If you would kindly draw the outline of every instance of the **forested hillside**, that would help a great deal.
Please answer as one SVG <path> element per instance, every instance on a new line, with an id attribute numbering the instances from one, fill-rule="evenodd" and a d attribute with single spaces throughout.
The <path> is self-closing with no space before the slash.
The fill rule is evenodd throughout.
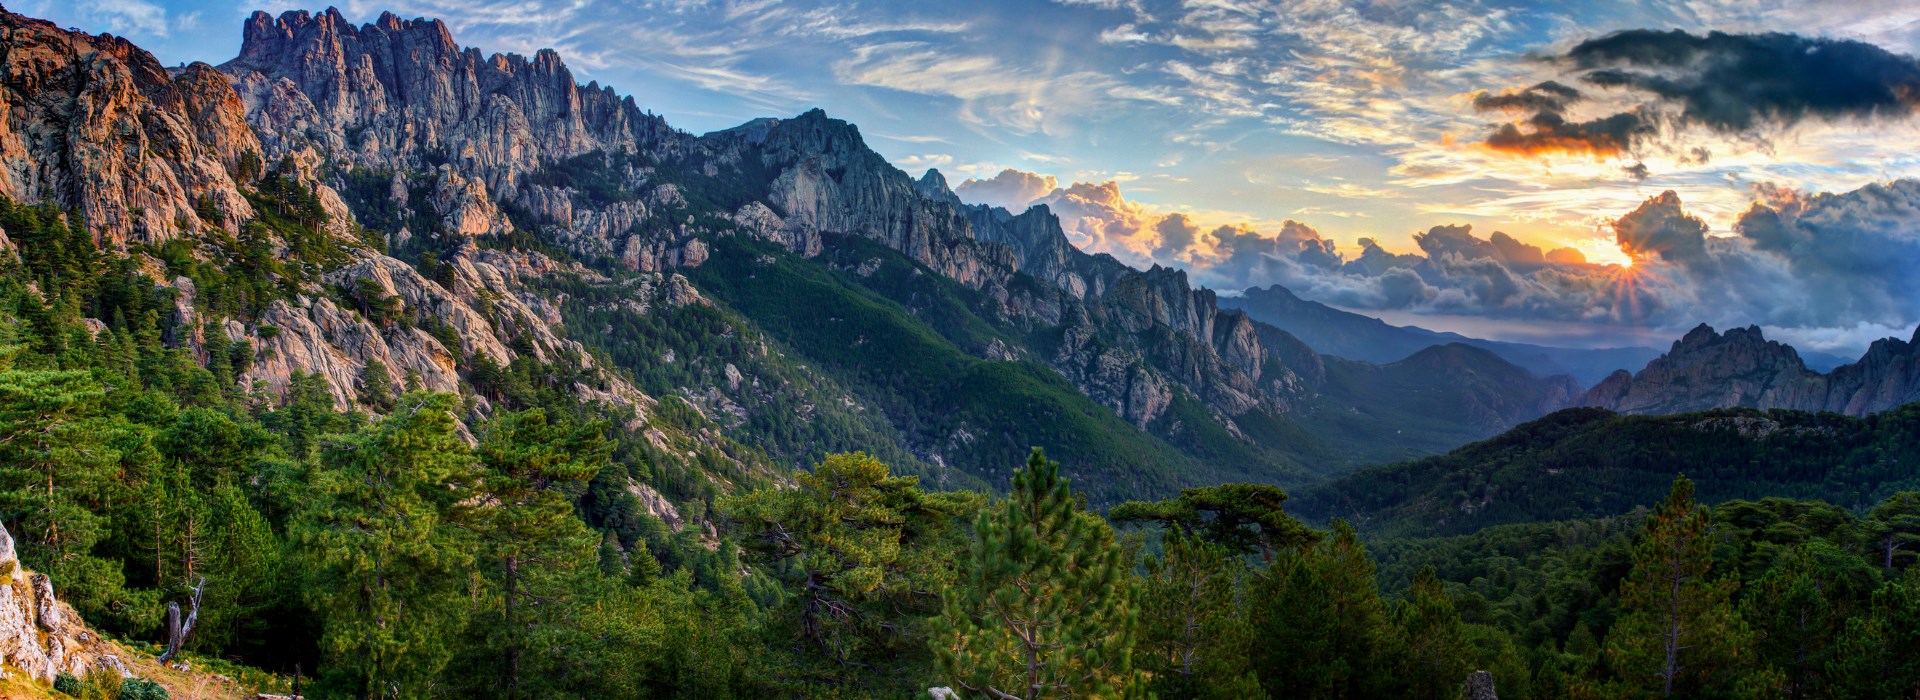
<path id="1" fill-rule="evenodd" d="M 1860 512 L 1894 493 L 1920 488 L 1920 406 L 1911 405 L 1862 418 L 1779 410 L 1729 409 L 1665 416 L 1626 416 L 1599 409 L 1568 409 L 1444 455 L 1374 468 L 1300 490 L 1294 509 L 1312 518 L 1350 517 L 1371 533 L 1420 536 L 1467 533 L 1498 524 L 1615 516 L 1655 500 L 1675 474 L 1693 478 L 1705 502 L 1776 496 L 1819 500 Z"/>

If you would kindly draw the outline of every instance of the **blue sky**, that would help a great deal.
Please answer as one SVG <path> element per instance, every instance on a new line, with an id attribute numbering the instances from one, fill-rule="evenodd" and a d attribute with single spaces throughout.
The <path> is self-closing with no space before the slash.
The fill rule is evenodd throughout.
<path id="1" fill-rule="evenodd" d="M 1294 220 L 1354 257 L 1366 237 L 1393 254 L 1423 250 L 1413 235 L 1443 224 L 1468 224 L 1481 239 L 1497 229 L 1543 249 L 1573 248 L 1593 263 L 1634 263 L 1620 247 L 1613 222 L 1664 190 L 1674 190 L 1711 237 L 1730 236 L 1737 219 L 1764 192 L 1833 193 L 1920 173 L 1913 120 L 1875 118 L 1778 124 L 1732 133 L 1681 124 L 1620 152 L 1503 153 L 1484 144 L 1492 126 L 1518 117 L 1475 110 L 1474 97 L 1569 77 L 1567 63 L 1546 58 L 1609 32 L 1639 28 L 1746 33 L 1774 31 L 1863 42 L 1901 56 L 1920 52 L 1920 4 L 1903 0 L 1814 1 L 1684 0 L 1509 2 L 1498 0 L 1190 0 L 1179 2 L 1128 0 L 863 2 L 523 0 L 348 0 L 339 7 L 350 20 L 367 23 L 383 11 L 445 19 L 459 42 L 495 52 L 557 48 L 580 79 L 610 84 L 687 131 L 704 132 L 767 115 L 792 115 L 816 106 L 859 125 L 873 147 L 911 173 L 938 166 L 954 184 L 1018 172 L 961 188 L 963 197 L 1019 207 L 1035 199 L 1067 197 L 1076 242 L 1131 261 L 1189 265 L 1201 280 L 1219 288 L 1297 279 L 1213 265 L 1229 257 L 1222 227 L 1279 238 Z M 80 28 L 126 35 L 168 62 L 223 61 L 237 53 L 240 23 L 250 11 L 324 8 L 209 0 L 28 0 L 13 9 Z M 1782 326 L 1787 335 L 1842 351 L 1920 319 L 1920 307 L 1904 318 L 1860 319 L 1848 331 Z M 1592 118 L 1630 107 L 1647 96 L 1592 90 L 1573 117 Z M 1476 307 L 1390 308 L 1356 296 L 1348 306 L 1440 318 L 1486 316 Z M 1593 323 L 1665 333 L 1685 321 L 1612 315 Z M 1190 241 L 1163 223 L 1174 213 L 1199 234 Z M 1543 320 L 1517 311 L 1507 319 Z"/>

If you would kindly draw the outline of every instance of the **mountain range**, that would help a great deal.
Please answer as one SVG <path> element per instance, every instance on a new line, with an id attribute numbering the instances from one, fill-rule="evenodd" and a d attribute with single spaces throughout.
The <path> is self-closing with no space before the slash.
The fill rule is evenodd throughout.
<path id="1" fill-rule="evenodd" d="M 1172 268 L 1139 269 L 1074 248 L 1045 205 L 1018 213 L 961 201 L 937 170 L 912 179 L 867 147 L 857 129 L 818 110 L 694 136 L 602 85 L 577 83 L 555 51 L 527 58 L 460 47 L 442 22 L 391 15 L 358 27 L 333 11 L 251 15 L 237 59 L 168 69 L 122 38 L 76 34 L 18 14 L 3 17 L 9 68 L 0 95 L 11 111 L 0 140 L 7 165 L 0 194 L 72 211 L 110 248 L 129 252 L 142 276 L 176 294 L 168 338 L 203 351 L 209 334 L 250 344 L 256 355 L 236 382 L 284 392 L 301 373 L 319 376 L 339 407 L 364 406 L 369 365 L 430 390 L 476 392 L 475 373 L 521 361 L 565 369 L 560 385 L 578 401 L 635 408 L 638 431 L 662 396 L 677 397 L 713 426 L 705 441 L 736 441 L 781 464 L 802 464 L 836 449 L 871 449 L 943 483 L 976 483 L 1039 442 L 1112 481 L 1115 495 L 1228 477 L 1299 483 L 1372 462 L 1436 453 L 1572 404 L 1650 413 L 1745 405 L 1868 413 L 1914 398 L 1911 343 L 1881 341 L 1861 360 L 1820 377 L 1784 345 L 1697 329 L 1656 360 L 1651 349 L 1560 349 L 1399 328 L 1270 288 L 1221 298 Z M 223 283 L 204 274 L 270 220 L 289 224 L 272 245 L 291 266 L 271 273 L 281 282 L 249 307 L 223 303 Z M 1085 442 L 1067 424 L 1126 437 Z M 298 193 L 298 208 L 268 192 Z M 1638 375 L 1614 372 L 1652 359 Z"/>
<path id="2" fill-rule="evenodd" d="M 857 127 L 816 110 L 701 135 L 686 134 L 606 85 L 577 83 L 557 52 L 488 55 L 457 43 L 443 22 L 386 15 L 358 27 L 334 11 L 251 15 L 233 61 L 168 68 L 124 39 L 73 32 L 15 14 L 0 16 L 7 61 L 0 96 L 10 114 L 0 129 L 0 194 L 72 213 L 108 248 L 132 256 L 134 273 L 174 295 L 167 337 L 204 355 L 209 343 L 253 348 L 236 384 L 284 394 L 303 375 L 317 375 L 340 408 L 367 407 L 369 381 L 472 395 L 482 416 L 494 402 L 514 403 L 498 378 L 513 366 L 539 367 L 546 387 L 579 402 L 631 411 L 626 428 L 668 454 L 710 450 L 739 475 L 810 463 L 829 451 L 868 450 L 944 486 L 997 484 L 1029 445 L 1047 446 L 1110 500 L 1232 478 L 1297 485 L 1371 464 L 1440 452 L 1574 404 L 1652 413 L 1740 405 L 1867 413 L 1913 398 L 1912 344 L 1883 340 L 1860 362 L 1818 376 L 1788 348 L 1690 334 L 1660 359 L 1648 348 L 1578 350 L 1482 340 L 1389 324 L 1301 299 L 1279 286 L 1222 298 L 1171 267 L 1142 270 L 1074 248 L 1046 206 L 1019 212 L 963 202 L 936 170 L 913 179 L 867 147 Z M 272 288 L 233 302 L 232 282 L 212 273 L 258 239 L 283 261 Z"/>
<path id="3" fill-rule="evenodd" d="M 1733 328 L 1721 333 L 1703 324 L 1676 341 L 1669 351 L 1636 373 L 1618 370 L 1588 390 L 1575 405 L 1601 407 L 1632 414 L 1669 414 L 1729 407 L 1796 410 L 1861 416 L 1920 401 L 1920 329 L 1912 340 L 1887 338 L 1875 341 L 1857 362 L 1841 365 L 1824 374 L 1810 369 L 1793 347 L 1765 339 L 1759 327 Z"/>
<path id="4" fill-rule="evenodd" d="M 255 349 L 239 384 L 284 393 L 300 374 L 318 375 L 340 408 L 366 406 L 368 378 L 475 395 L 486 412 L 495 369 L 530 363 L 553 371 L 547 381 L 577 401 L 632 408 L 630 428 L 660 446 L 699 443 L 738 456 L 734 463 L 804 465 L 828 452 L 867 449 L 944 485 L 995 484 L 1031 443 L 1044 445 L 1116 497 L 1232 478 L 1295 484 L 1366 463 L 1428 453 L 1492 434 L 1564 404 L 1580 389 L 1569 380 L 1537 377 L 1491 354 L 1451 346 L 1380 365 L 1323 357 L 1291 335 L 1232 308 L 1173 268 L 1138 269 L 1075 249 L 1044 206 L 1019 213 L 961 202 L 936 171 L 914 180 L 866 146 L 857 128 L 817 110 L 697 136 L 679 131 L 608 86 L 577 83 L 557 53 L 487 55 L 457 43 L 443 22 L 386 15 L 359 27 L 333 11 L 251 15 L 236 59 L 169 69 L 124 39 L 75 33 L 15 14 L 0 18 L 8 62 L 0 96 L 10 110 L 0 141 L 7 165 L 0 192 L 20 202 L 46 202 L 85 221 L 103 246 L 132 255 L 140 274 L 176 295 L 168 336 L 202 353 L 211 335 Z M 208 273 L 271 218 L 289 221 L 272 246 L 291 266 L 252 308 L 233 308 Z M 676 427 L 656 419 L 669 395 L 695 410 L 694 423 Z M 295 192 L 302 208 L 265 197 L 267 192 Z"/>

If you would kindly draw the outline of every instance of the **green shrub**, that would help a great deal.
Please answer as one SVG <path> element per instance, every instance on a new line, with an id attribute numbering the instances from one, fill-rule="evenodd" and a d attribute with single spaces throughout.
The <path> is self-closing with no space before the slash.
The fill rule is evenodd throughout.
<path id="1" fill-rule="evenodd" d="M 69 696 L 76 696 L 80 695 L 82 688 L 79 678 L 69 673 L 60 673 L 55 678 L 53 682 L 53 690 Z"/>
<path id="2" fill-rule="evenodd" d="M 122 683 L 118 696 L 118 700 L 168 700 L 170 694 L 164 687 L 153 681 L 142 678 L 131 678 Z"/>

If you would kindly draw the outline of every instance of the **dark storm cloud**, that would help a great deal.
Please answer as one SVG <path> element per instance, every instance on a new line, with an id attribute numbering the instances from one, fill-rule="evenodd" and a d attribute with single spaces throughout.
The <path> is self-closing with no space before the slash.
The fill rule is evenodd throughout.
<path id="1" fill-rule="evenodd" d="M 1911 319 L 1920 309 L 1920 225 L 1920 181 L 1898 180 L 1883 184 L 1873 184 L 1847 193 L 1806 195 L 1791 190 L 1763 189 L 1760 200 L 1738 219 L 1733 229 L 1755 252 L 1790 261 L 1795 275 L 1813 300 L 1811 312 L 1863 318 Z"/>
<path id="2" fill-rule="evenodd" d="M 1682 31 L 1629 30 L 1582 42 L 1569 51 L 1564 58 L 1586 72 L 1581 79 L 1593 85 L 1641 90 L 1679 107 L 1678 117 L 1686 123 L 1702 125 L 1723 132 L 1744 132 L 1765 124 L 1792 125 L 1808 119 L 1836 120 L 1908 117 L 1920 96 L 1920 62 L 1865 42 L 1809 37 L 1783 33 L 1737 34 L 1713 32 L 1701 37 Z"/>
<path id="3" fill-rule="evenodd" d="M 1602 156 L 1615 155 L 1629 150 L 1637 141 L 1658 132 L 1658 125 L 1640 112 L 1624 112 L 1599 119 L 1581 122 L 1569 122 L 1560 112 L 1544 111 L 1536 114 L 1525 122 L 1525 128 L 1515 123 L 1502 124 L 1486 139 L 1486 145 L 1496 150 L 1525 154 L 1552 152 L 1585 153 Z"/>
<path id="4" fill-rule="evenodd" d="M 1581 93 L 1575 88 L 1553 81 L 1546 81 L 1521 90 L 1498 93 L 1483 92 L 1475 96 L 1472 106 L 1478 111 L 1517 111 L 1521 112 L 1562 111 L 1571 104 L 1581 99 Z"/>
<path id="5" fill-rule="evenodd" d="M 1472 105 L 1479 111 L 1533 112 L 1528 119 L 1496 125 L 1484 142 L 1490 148 L 1516 154 L 1567 152 L 1611 156 L 1630 152 L 1680 128 L 1696 126 L 1727 134 L 1752 134 L 1768 127 L 1789 127 L 1811 120 L 1828 122 L 1906 119 L 1920 106 L 1920 61 L 1859 41 L 1799 36 L 1787 33 L 1694 35 L 1683 31 L 1626 30 L 1582 42 L 1557 58 L 1581 82 L 1601 88 L 1626 90 L 1648 99 L 1636 108 L 1584 121 L 1567 117 L 1569 107 L 1587 97 L 1579 90 L 1551 80 L 1522 90 L 1477 94 Z M 1642 180 L 1650 174 L 1643 164 L 1623 167 L 1626 176 Z M 1681 157 L 1704 164 L 1711 154 L 1697 146 Z"/>

